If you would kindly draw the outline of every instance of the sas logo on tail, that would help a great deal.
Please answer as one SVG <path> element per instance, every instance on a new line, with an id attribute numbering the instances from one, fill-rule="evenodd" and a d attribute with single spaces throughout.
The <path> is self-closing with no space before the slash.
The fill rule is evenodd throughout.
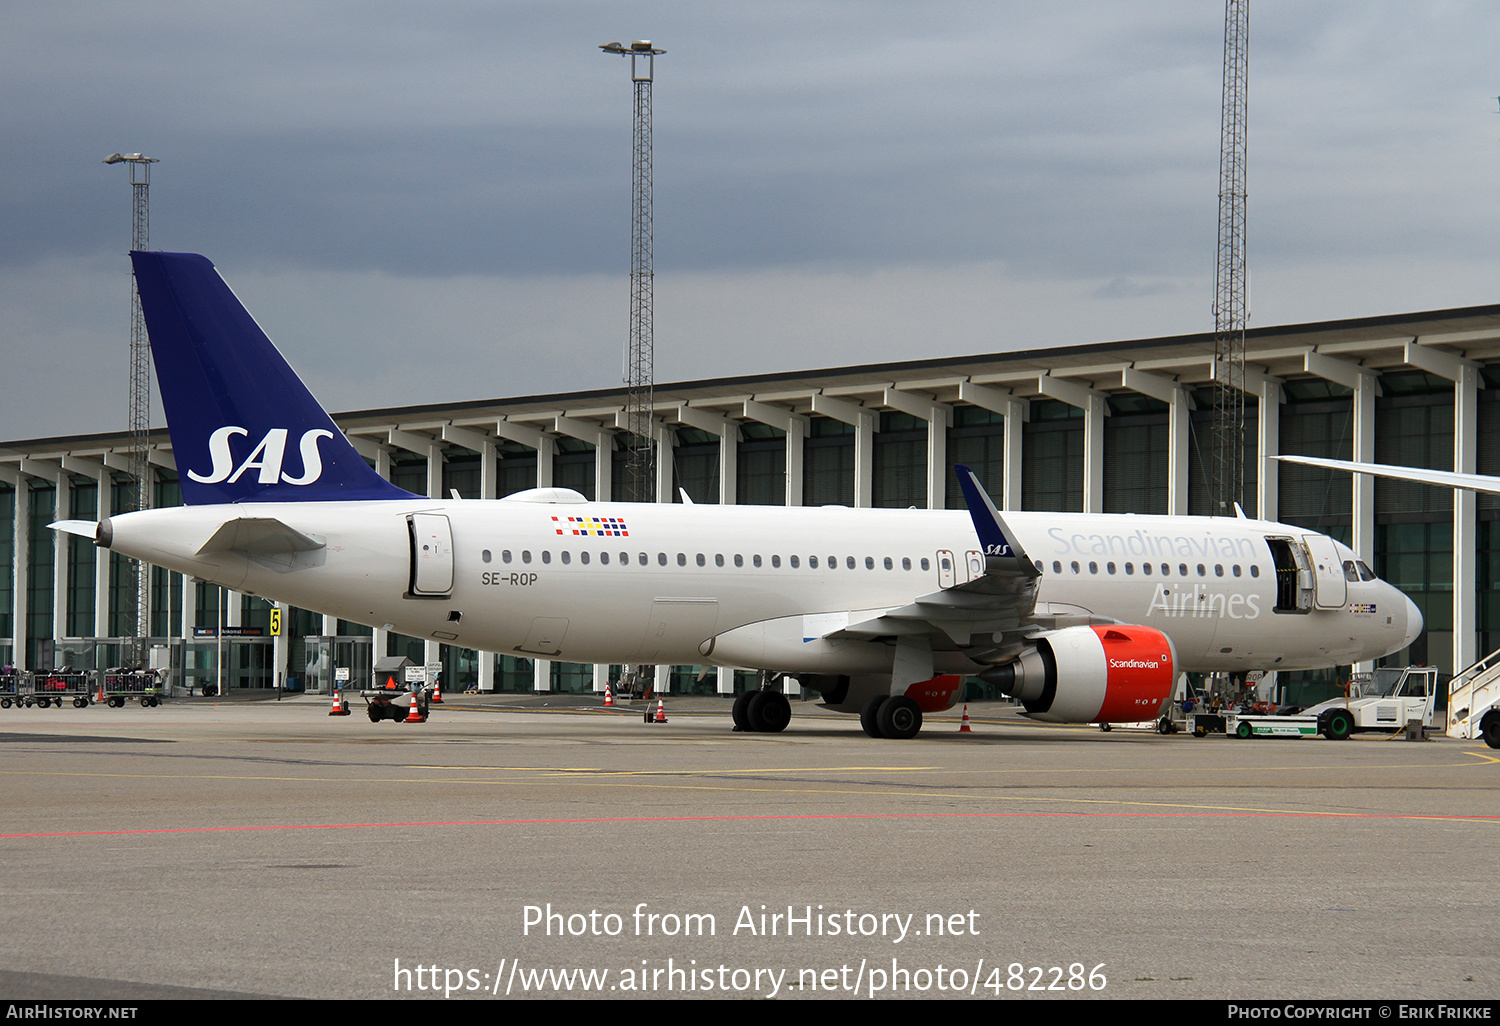
<path id="1" fill-rule="evenodd" d="M 248 429 L 237 426 L 224 426 L 213 432 L 208 444 L 212 466 L 210 472 L 204 475 L 192 470 L 187 471 L 189 478 L 201 484 L 236 483 L 247 471 L 256 470 L 258 484 L 309 485 L 320 479 L 323 468 L 318 444 L 320 439 L 334 437 L 327 429 L 314 429 L 304 432 L 298 444 L 302 472 L 300 476 L 290 476 L 282 470 L 288 436 L 288 428 L 271 428 L 250 453 L 236 465 L 229 440 L 235 436 L 249 437 Z"/>

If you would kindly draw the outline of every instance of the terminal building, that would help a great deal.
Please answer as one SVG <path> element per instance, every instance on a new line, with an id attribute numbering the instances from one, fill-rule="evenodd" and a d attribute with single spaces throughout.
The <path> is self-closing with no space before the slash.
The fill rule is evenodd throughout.
<path id="1" fill-rule="evenodd" d="M 655 390 L 658 495 L 706 503 L 962 508 L 953 463 L 971 466 L 1003 509 L 1210 515 L 1205 472 L 1219 375 L 1212 334 L 661 384 Z M 1390 663 L 1432 663 L 1448 675 L 1500 646 L 1500 497 L 1278 463 L 1282 453 L 1500 475 L 1500 309 L 1500 305 L 1255 329 L 1247 334 L 1245 514 L 1315 529 L 1342 541 L 1422 609 L 1426 632 Z M 118 663 L 135 626 L 135 576 L 123 558 L 46 527 L 53 521 L 122 513 L 132 501 L 126 432 L 0 441 L 0 660 L 22 668 L 104 668 Z M 152 567 L 149 585 L 152 659 L 180 684 L 329 691 L 337 666 L 366 681 L 376 658 L 397 654 L 442 667 L 445 688 L 513 691 L 599 691 L 620 669 L 473 651 L 283 606 L 280 635 L 270 636 L 270 603 Z M 497 498 L 532 487 L 564 486 L 601 501 L 622 492 L 626 392 L 618 389 L 357 411 L 334 415 L 359 452 L 395 485 L 434 497 Z M 729 693 L 746 686 L 746 672 L 659 667 L 659 690 Z M 179 504 L 178 469 L 165 430 L 151 436 L 149 495 L 157 507 Z"/>

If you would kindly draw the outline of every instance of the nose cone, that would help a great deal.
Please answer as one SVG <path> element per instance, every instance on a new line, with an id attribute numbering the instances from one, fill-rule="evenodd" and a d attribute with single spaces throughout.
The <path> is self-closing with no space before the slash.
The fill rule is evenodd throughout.
<path id="1" fill-rule="evenodd" d="M 1403 595 L 1406 617 L 1406 627 L 1403 648 L 1408 647 L 1413 643 L 1423 630 L 1424 622 L 1422 614 L 1420 610 L 1411 599 Z"/>

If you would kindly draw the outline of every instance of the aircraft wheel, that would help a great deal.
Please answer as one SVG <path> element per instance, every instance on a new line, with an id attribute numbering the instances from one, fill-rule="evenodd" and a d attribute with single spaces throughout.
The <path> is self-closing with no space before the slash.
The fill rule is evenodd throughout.
<path id="1" fill-rule="evenodd" d="M 877 723 L 880 729 L 881 736 L 892 739 L 908 739 L 915 736 L 920 731 L 922 724 L 922 711 L 915 701 L 905 696 L 894 696 L 880 706 L 877 716 Z"/>
<path id="2" fill-rule="evenodd" d="M 735 732 L 745 732 L 752 730 L 748 714 L 748 709 L 750 702 L 758 692 L 751 690 L 747 690 L 736 697 L 732 707 L 732 719 Z"/>
<path id="3" fill-rule="evenodd" d="M 1107 722 L 1103 722 L 1098 725 L 1101 732 L 1109 732 L 1113 729 L 1112 724 Z"/>
<path id="4" fill-rule="evenodd" d="M 1240 739 L 1250 739 L 1253 735 L 1253 730 L 1250 724 L 1246 722 L 1241 722 L 1237 725 L 1236 732 L 1236 737 Z"/>
<path id="5" fill-rule="evenodd" d="M 789 724 L 791 716 L 790 703 L 783 693 L 772 691 L 759 691 L 752 698 L 747 709 L 747 715 L 752 730 L 759 732 L 774 733 L 781 732 Z"/>
<path id="6" fill-rule="evenodd" d="M 1345 740 L 1352 734 L 1354 725 L 1351 714 L 1344 710 L 1333 710 L 1326 715 L 1323 732 L 1326 738 L 1330 740 Z"/>
<path id="7" fill-rule="evenodd" d="M 876 695 L 867 701 L 861 710 L 860 717 L 861 727 L 869 737 L 878 738 L 883 736 L 878 725 L 878 713 L 883 704 L 888 700 L 889 696 L 883 695 Z"/>
<path id="8" fill-rule="evenodd" d="M 1500 714 L 1492 713 L 1486 716 L 1481 725 L 1481 735 L 1487 746 L 1493 749 L 1500 749 Z"/>

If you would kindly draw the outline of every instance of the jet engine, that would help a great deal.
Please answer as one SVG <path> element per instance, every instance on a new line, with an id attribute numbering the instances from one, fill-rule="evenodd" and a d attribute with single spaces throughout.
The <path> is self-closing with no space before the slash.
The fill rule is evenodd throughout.
<path id="1" fill-rule="evenodd" d="M 1170 698 L 1176 674 L 1175 652 L 1168 636 L 1153 628 L 1130 625 L 1068 627 L 1037 636 L 1034 645 L 1009 664 L 993 667 L 978 676 L 1021 701 L 1030 717 L 1051 722 L 1131 722 L 1157 719 L 1163 703 Z"/>

